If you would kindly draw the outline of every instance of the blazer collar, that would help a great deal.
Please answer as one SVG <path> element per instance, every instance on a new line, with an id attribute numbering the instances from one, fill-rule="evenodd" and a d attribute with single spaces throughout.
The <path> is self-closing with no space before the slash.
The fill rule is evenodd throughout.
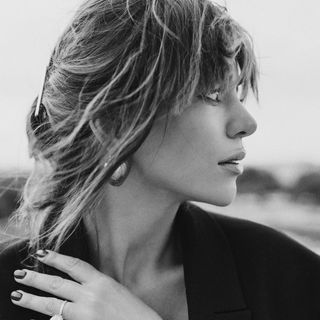
<path id="1" fill-rule="evenodd" d="M 178 209 L 174 222 L 174 229 L 178 232 L 183 254 L 183 264 L 188 310 L 189 320 L 251 320 L 251 312 L 246 306 L 238 278 L 235 263 L 226 237 L 217 221 L 214 218 L 214 214 L 210 214 L 198 207 L 185 201 Z M 79 225 L 71 236 L 64 244 L 61 248 L 61 252 L 68 255 L 78 257 L 83 260 L 90 262 L 90 258 L 87 235 L 82 220 Z"/>
<path id="2" fill-rule="evenodd" d="M 251 311 L 247 309 L 238 278 L 235 264 L 230 246 L 226 237 L 218 222 L 214 219 L 214 214 L 210 214 L 198 207 L 190 203 L 184 203 L 179 209 L 176 217 L 183 253 L 183 259 L 185 282 L 189 316 L 189 320 L 247 320 L 251 319 Z"/>

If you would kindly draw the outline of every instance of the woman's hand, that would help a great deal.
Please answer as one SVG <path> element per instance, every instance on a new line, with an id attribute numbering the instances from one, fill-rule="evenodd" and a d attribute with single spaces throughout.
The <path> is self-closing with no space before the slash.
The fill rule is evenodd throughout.
<path id="1" fill-rule="evenodd" d="M 100 272 L 89 264 L 82 260 L 47 250 L 38 250 L 39 254 L 47 252 L 42 258 L 37 256 L 40 261 L 62 271 L 70 276 L 74 281 L 69 280 L 56 276 L 48 275 L 25 269 L 15 271 L 15 280 L 19 283 L 39 289 L 46 292 L 50 293 L 60 298 L 53 298 L 36 296 L 20 290 L 11 295 L 11 299 L 14 304 L 51 316 L 59 313 L 60 308 L 64 300 L 68 300 L 63 309 L 63 318 L 67 320 L 152 320 L 162 320 L 158 314 L 130 292 L 128 289 L 110 277 Z M 22 294 L 21 300 L 16 300 L 12 297 L 16 296 L 18 298 L 17 292 Z M 25 277 L 21 277 L 25 271 Z"/>

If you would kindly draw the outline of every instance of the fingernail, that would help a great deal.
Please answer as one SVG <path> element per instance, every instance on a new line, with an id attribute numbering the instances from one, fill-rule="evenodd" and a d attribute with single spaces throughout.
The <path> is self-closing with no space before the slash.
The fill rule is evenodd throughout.
<path id="1" fill-rule="evenodd" d="M 21 300 L 22 296 L 23 296 L 21 292 L 15 291 L 11 293 L 11 299 L 17 301 Z"/>
<path id="2" fill-rule="evenodd" d="M 46 250 L 39 250 L 34 254 L 38 257 L 36 258 L 42 258 L 46 256 L 49 252 Z"/>
<path id="3" fill-rule="evenodd" d="M 23 279 L 26 275 L 26 271 L 24 270 L 15 270 L 14 273 L 14 277 L 17 279 Z"/>

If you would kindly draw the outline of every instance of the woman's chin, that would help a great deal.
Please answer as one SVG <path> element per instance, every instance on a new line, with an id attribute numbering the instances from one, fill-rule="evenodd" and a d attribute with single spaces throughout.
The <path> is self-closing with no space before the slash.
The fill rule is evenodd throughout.
<path id="1" fill-rule="evenodd" d="M 183 198 L 186 200 L 205 203 L 223 207 L 230 205 L 234 200 L 236 196 L 237 192 L 237 186 L 235 182 L 230 183 L 225 183 L 227 184 L 222 183 L 219 185 L 212 185 L 212 183 L 208 186 L 200 185 L 196 185 L 192 186 L 192 190 L 188 189 L 189 190 L 185 190 Z"/>
<path id="2" fill-rule="evenodd" d="M 234 186 L 227 188 L 222 188 L 216 192 L 212 194 L 210 198 L 207 202 L 214 205 L 224 207 L 229 205 L 233 202 L 235 198 L 237 193 L 237 188 L 235 184 Z"/>
<path id="3" fill-rule="evenodd" d="M 216 203 L 211 203 L 217 206 L 224 207 L 228 206 L 233 202 L 233 198 L 232 200 L 216 201 L 214 202 Z"/>

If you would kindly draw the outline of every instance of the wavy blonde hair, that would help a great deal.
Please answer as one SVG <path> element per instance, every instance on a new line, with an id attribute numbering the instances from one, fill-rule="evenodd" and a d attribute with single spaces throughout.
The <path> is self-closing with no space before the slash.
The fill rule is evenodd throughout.
<path id="1" fill-rule="evenodd" d="M 137 150 L 148 134 L 154 121 L 160 117 L 179 114 L 190 105 L 195 95 L 205 95 L 213 91 L 218 83 L 223 91 L 231 85 L 230 74 L 236 62 L 240 71 L 239 83 L 243 85 L 245 97 L 251 88 L 258 97 L 257 82 L 257 65 L 250 36 L 240 25 L 231 18 L 225 8 L 209 0 L 88 0 L 80 6 L 71 22 L 59 39 L 54 49 L 49 67 L 42 100 L 47 112 L 47 118 L 38 124 L 34 116 L 36 100 L 28 114 L 27 127 L 30 154 L 35 160 L 34 167 L 24 187 L 19 207 L 14 216 L 29 231 L 25 235 L 31 253 L 41 247 L 57 250 L 74 230 L 83 216 L 92 213 L 103 195 L 103 187 L 117 167 Z"/>

